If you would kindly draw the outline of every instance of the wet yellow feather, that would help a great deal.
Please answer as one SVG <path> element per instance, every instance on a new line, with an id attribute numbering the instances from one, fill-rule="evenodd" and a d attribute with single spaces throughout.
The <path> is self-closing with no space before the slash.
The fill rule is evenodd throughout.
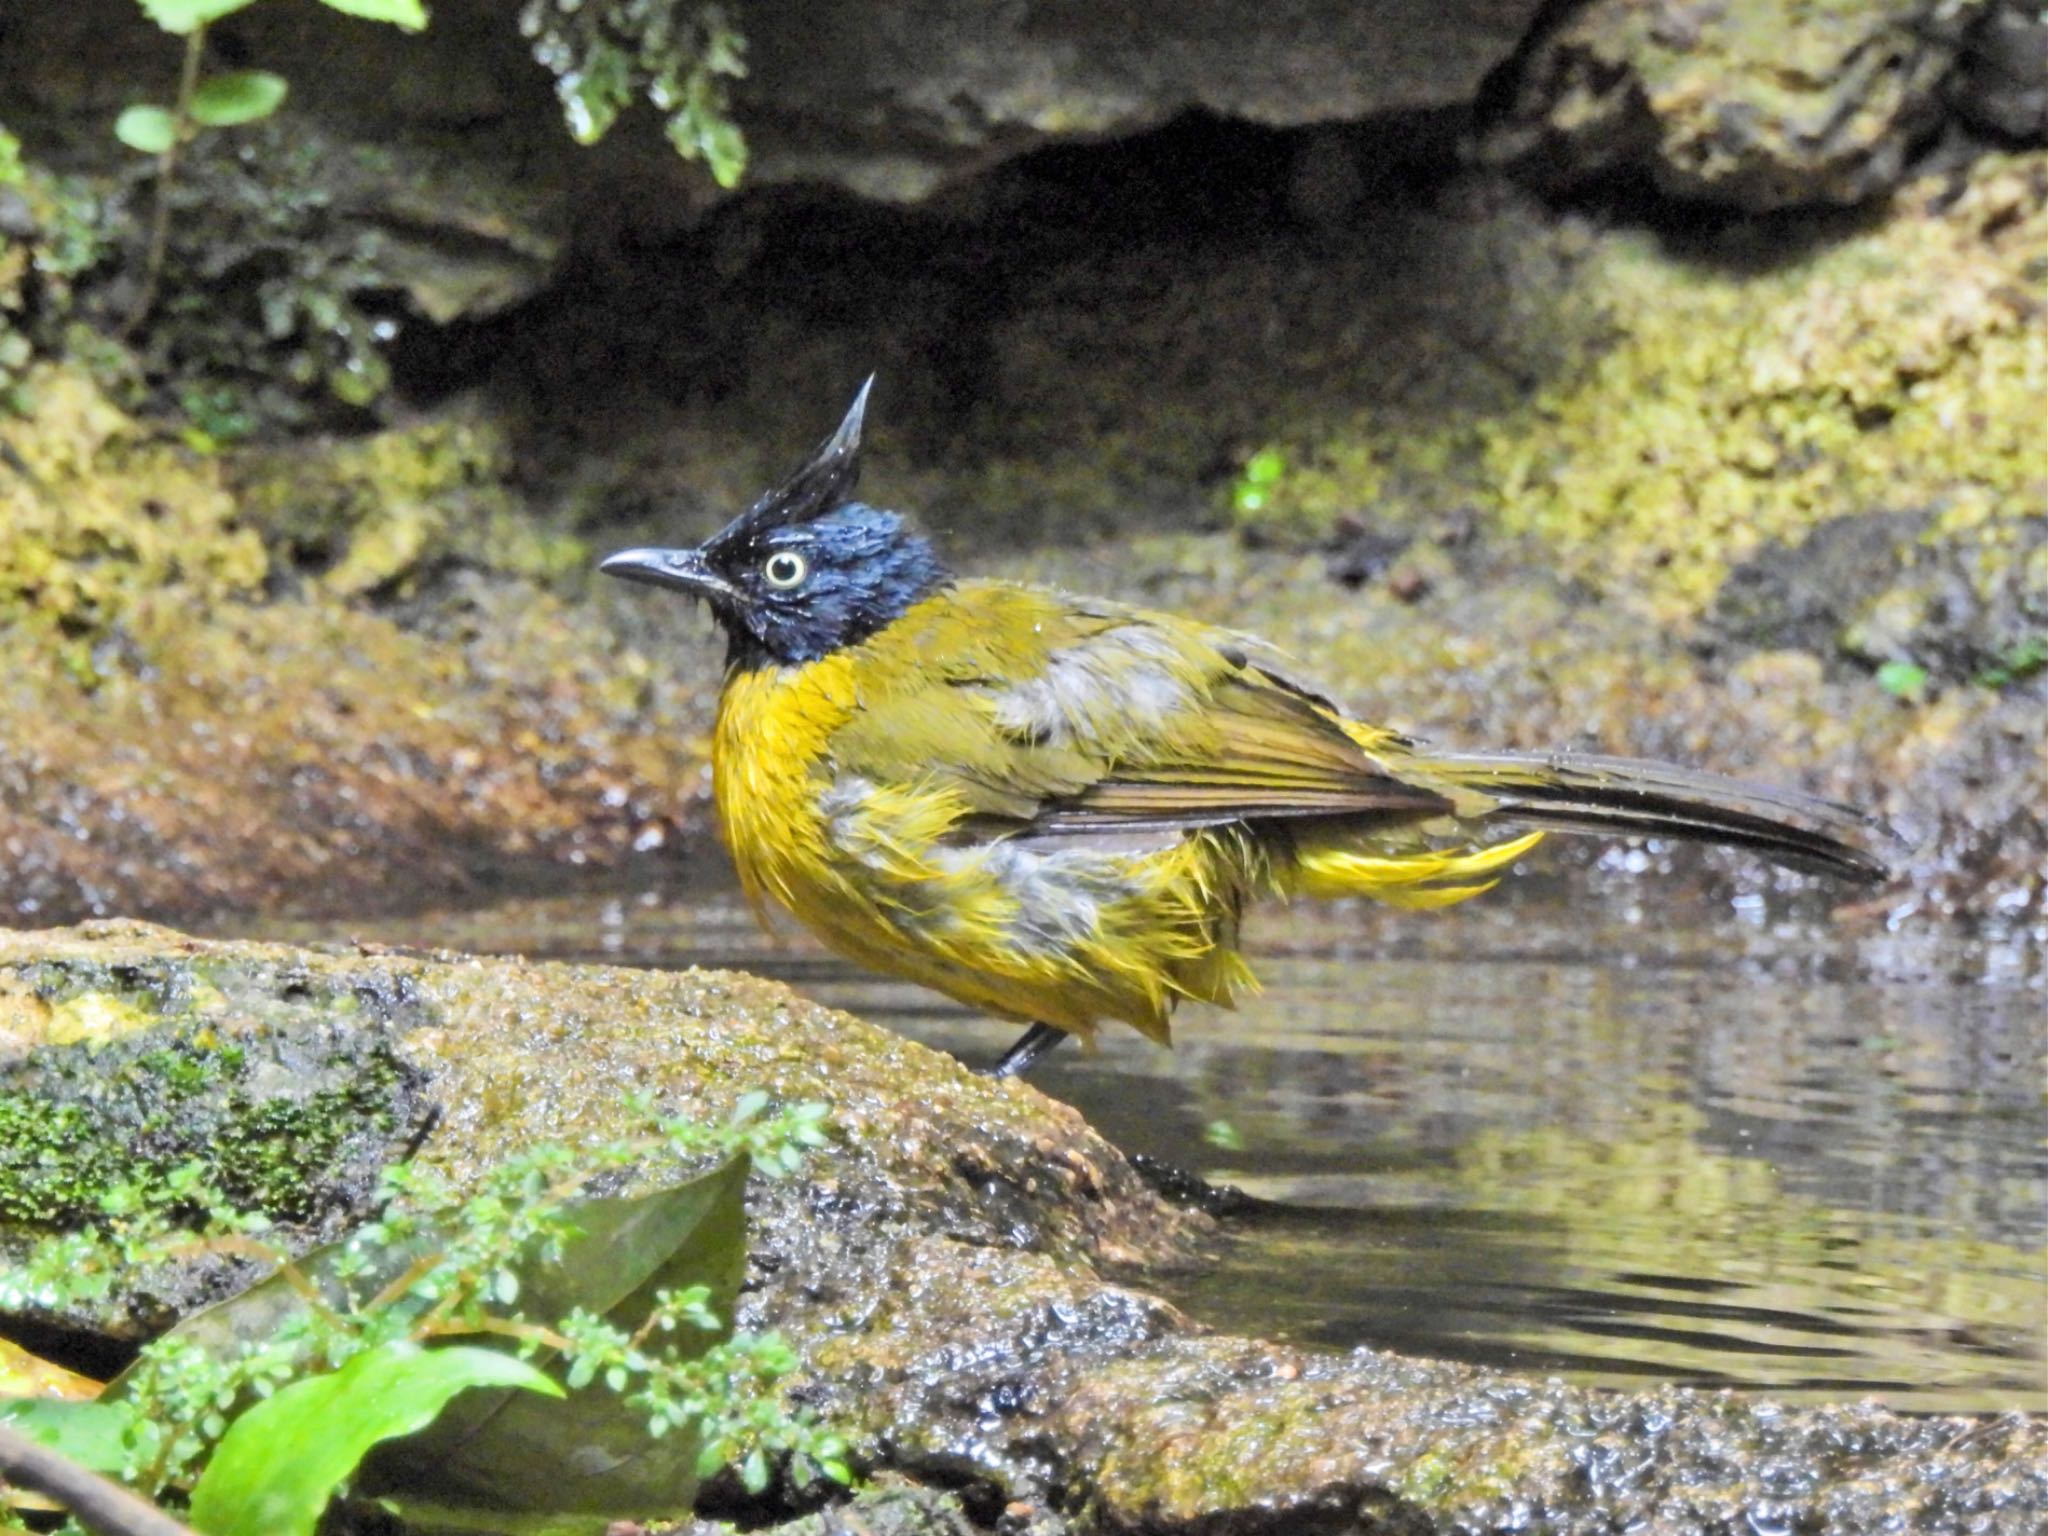
<path id="1" fill-rule="evenodd" d="M 1394 839 L 1340 818 L 1301 836 L 1234 819 L 1131 842 L 1031 843 L 981 829 L 980 821 L 1068 798 L 1100 815 L 1143 815 L 1148 809 L 1317 796 L 1370 798 L 1376 767 L 1364 755 L 1397 739 L 1341 719 L 1320 704 L 1245 677 L 1221 633 L 1187 623 L 1171 630 L 1119 609 L 1067 607 L 1053 594 L 981 583 L 928 600 L 870 639 L 808 664 L 737 671 L 727 680 L 714 736 L 714 776 L 721 829 L 751 901 L 783 905 L 842 955 L 997 1014 L 1091 1036 L 1101 1019 L 1120 1019 L 1163 1042 L 1174 1005 L 1184 998 L 1225 1005 L 1257 983 L 1236 948 L 1241 910 L 1262 897 L 1358 895 L 1413 909 L 1445 906 L 1477 894 L 1541 834 L 1485 846 L 1428 847 L 1405 829 Z M 1094 640 L 1122 672 L 1062 681 L 1058 668 Z M 1202 706 L 1220 692 L 1222 724 Z M 1099 637 L 1129 630 L 1121 651 Z"/>

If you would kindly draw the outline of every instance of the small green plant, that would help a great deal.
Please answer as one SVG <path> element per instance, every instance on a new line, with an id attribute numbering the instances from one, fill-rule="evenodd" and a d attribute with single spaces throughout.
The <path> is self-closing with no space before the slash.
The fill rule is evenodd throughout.
<path id="1" fill-rule="evenodd" d="M 2034 676 L 2048 669 L 2048 634 L 2031 634 L 2001 651 L 1991 664 L 1978 672 L 1971 680 L 1978 686 L 1991 689 L 2001 689 Z"/>
<path id="2" fill-rule="evenodd" d="M 1919 702 L 1924 698 L 1929 678 L 1926 668 L 1914 662 L 1895 660 L 1880 665 L 1875 675 L 1879 687 L 1894 697 L 1911 702 Z"/>
<path id="3" fill-rule="evenodd" d="M 1203 1132 L 1203 1139 L 1210 1146 L 1219 1150 L 1233 1152 L 1242 1151 L 1246 1144 L 1240 1130 L 1231 1122 L 1225 1119 L 1216 1119 L 1207 1123 Z"/>
<path id="4" fill-rule="evenodd" d="M 47 1238 L 0 1280 L 0 1309 L 49 1309 L 93 1303 L 140 1270 L 206 1253 L 263 1264 L 271 1277 L 164 1334 L 93 1402 L 0 1402 L 0 1420 L 190 1516 L 210 1536 L 311 1536 L 332 1496 L 352 1480 L 372 1476 L 377 1494 L 441 1524 L 475 1512 L 469 1495 L 538 1519 L 678 1513 L 699 1479 L 729 1465 L 757 1493 L 785 1461 L 795 1484 L 852 1481 L 843 1440 L 785 1405 L 775 1388 L 797 1361 L 779 1337 L 730 1331 L 744 1254 L 743 1182 L 750 1167 L 782 1177 L 825 1138 L 826 1105 L 806 1102 L 772 1112 L 767 1094 L 752 1093 L 718 1126 L 655 1116 L 646 1102 L 632 1105 L 646 1132 L 584 1148 L 543 1145 L 499 1166 L 462 1194 L 431 1169 L 404 1163 L 386 1171 L 383 1214 L 339 1242 L 292 1260 L 267 1242 L 268 1220 L 237 1209 L 195 1164 L 162 1186 L 105 1190 L 94 1227 Z M 590 1197 L 592 1181 L 711 1156 L 717 1165 L 635 1197 Z"/>
<path id="5" fill-rule="evenodd" d="M 121 111 L 113 128 L 118 139 L 131 148 L 158 158 L 156 195 L 140 290 L 130 318 L 130 329 L 140 325 L 154 306 L 167 246 L 171 195 L 181 151 L 198 131 L 257 123 L 275 113 L 289 90 L 285 79 L 265 70 L 245 69 L 205 75 L 205 38 L 209 25 L 252 4 L 255 0 L 138 0 L 145 13 L 165 31 L 186 41 L 176 97 L 171 105 L 134 104 Z M 335 11 L 416 31 L 426 26 L 428 17 L 421 0 L 319 0 Z"/>
<path id="6" fill-rule="evenodd" d="M 1288 468 L 1285 454 L 1278 448 L 1266 447 L 1252 454 L 1232 487 L 1231 502 L 1233 510 L 1241 517 L 1254 515 L 1266 509 L 1278 484 L 1284 477 Z"/>
<path id="7" fill-rule="evenodd" d="M 667 138 L 682 157 L 702 161 L 721 187 L 736 187 L 745 169 L 748 148 L 730 114 L 726 81 L 745 77 L 744 41 L 718 4 L 689 7 L 684 0 L 527 0 L 519 19 L 537 61 L 552 73 L 570 132 L 580 144 L 593 144 L 603 137 L 623 109 L 642 96 L 665 115 Z"/>

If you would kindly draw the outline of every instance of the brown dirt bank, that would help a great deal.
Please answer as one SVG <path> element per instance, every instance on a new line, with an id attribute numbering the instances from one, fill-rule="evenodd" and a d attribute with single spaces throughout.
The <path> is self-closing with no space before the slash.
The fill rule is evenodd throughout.
<path id="1" fill-rule="evenodd" d="M 1991 917 L 2019 935 L 2042 920 L 2048 748 L 2048 469 L 2040 439 L 2048 159 L 1996 154 L 1908 184 L 1881 213 L 1675 227 L 1542 208 L 1498 182 L 1443 172 L 1447 143 L 1359 133 L 1335 146 L 1194 123 L 1088 162 L 1032 158 L 950 202 L 906 214 L 769 191 L 670 244 L 591 262 L 524 307 L 466 331 L 438 358 L 440 403 L 381 433 L 239 444 L 120 406 L 133 390 L 81 358 L 31 363 L 16 392 L 0 474 L 0 637 L 9 725 L 0 763 L 0 834 L 16 921 L 112 912 L 347 911 L 445 896 L 488 871 L 613 862 L 698 823 L 717 648 L 678 606 L 590 581 L 589 558 L 608 541 L 689 537 L 743 502 L 831 417 L 849 380 L 882 367 L 868 491 L 923 518 L 973 564 L 1159 603 L 1269 634 L 1347 703 L 1458 743 L 1632 751 L 1805 784 L 1882 811 L 1905 837 L 1895 913 Z M 48 305 L 55 277 L 0 262 L 0 307 Z M 1393 178 L 1306 189 L 1301 179 L 1328 155 Z M 1194 156 L 1243 202 L 1162 173 Z M 62 201 L 36 173 L 26 182 L 47 232 Z"/>

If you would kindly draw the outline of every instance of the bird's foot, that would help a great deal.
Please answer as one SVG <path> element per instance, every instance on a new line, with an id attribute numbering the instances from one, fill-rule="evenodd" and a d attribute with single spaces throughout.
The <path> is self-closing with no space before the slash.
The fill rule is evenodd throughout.
<path id="1" fill-rule="evenodd" d="M 1066 1032 L 1042 1023 L 1034 1023 L 1027 1030 L 985 1075 L 995 1079 L 1022 1077 L 1067 1038 Z"/>

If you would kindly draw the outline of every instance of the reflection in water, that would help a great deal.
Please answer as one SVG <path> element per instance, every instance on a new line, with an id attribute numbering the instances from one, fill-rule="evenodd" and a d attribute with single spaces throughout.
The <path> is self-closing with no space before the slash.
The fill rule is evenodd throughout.
<path id="1" fill-rule="evenodd" d="M 1170 1054 L 1119 1028 L 1093 1056 L 1063 1051 L 1033 1081 L 1082 1108 L 1118 1144 L 1243 1188 L 1268 1203 L 1233 1222 L 1217 1265 L 1190 1276 L 1153 1277 L 1197 1316 L 1220 1326 L 1336 1348 L 1368 1343 L 1617 1385 L 1668 1379 L 1830 1397 L 1873 1394 L 1906 1409 L 2048 1408 L 2048 1056 L 2040 975 L 2008 951 L 1878 951 L 1804 918 L 1738 921 L 1703 901 L 1657 930 L 1609 922 L 1542 889 L 1439 920 L 1337 908 L 1273 914 L 1253 940 L 1267 988 L 1236 1014 L 1188 1010 Z M 733 965 L 782 976 L 817 997 L 978 1061 L 992 1060 L 1012 1034 L 931 994 L 854 972 L 795 937 L 772 943 L 728 889 L 629 896 L 597 892 L 360 925 L 347 932 L 399 942 L 655 965 Z"/>

